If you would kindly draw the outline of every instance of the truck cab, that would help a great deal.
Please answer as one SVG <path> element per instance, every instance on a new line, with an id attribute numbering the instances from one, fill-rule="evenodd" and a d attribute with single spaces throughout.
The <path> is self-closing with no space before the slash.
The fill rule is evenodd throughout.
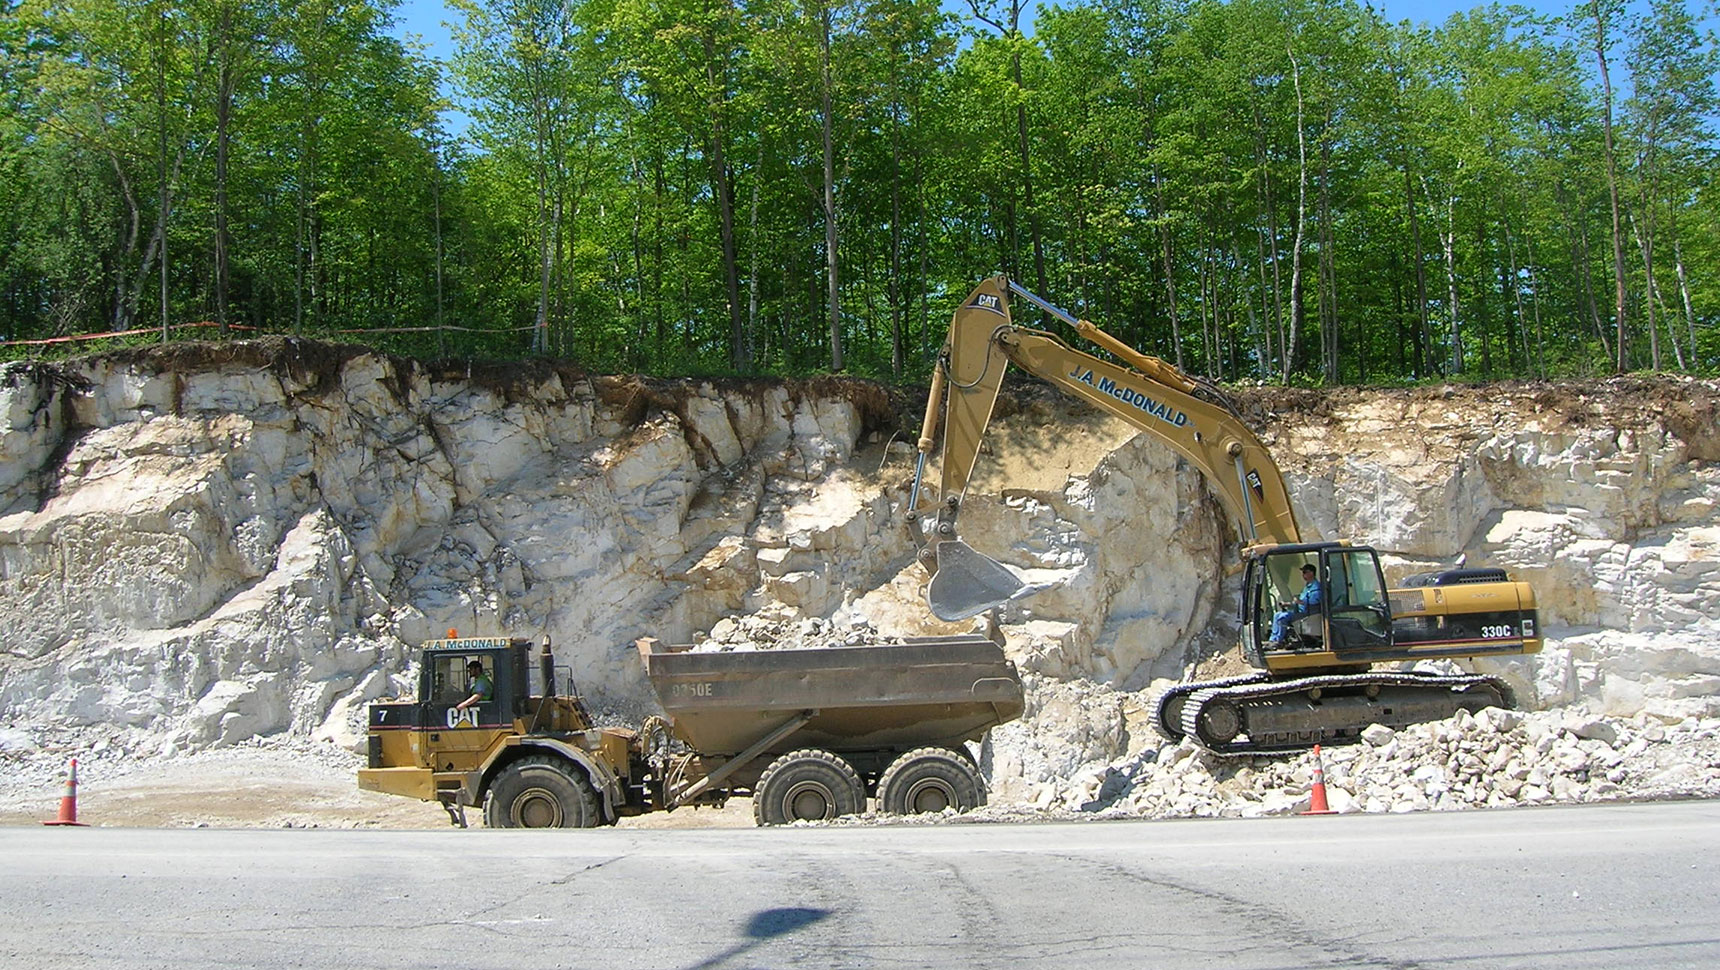
<path id="1" fill-rule="evenodd" d="M 492 788 L 501 783 L 520 790 L 509 799 L 510 805 L 525 813 L 546 812 L 554 821 L 532 821 L 525 824 L 598 824 L 636 809 L 637 794 L 626 783 L 636 772 L 632 731 L 597 728 L 577 696 L 557 696 L 553 690 L 554 668 L 547 641 L 542 656 L 542 693 L 533 695 L 529 659 L 531 640 L 501 637 L 460 637 L 451 635 L 422 644 L 417 699 L 371 704 L 368 716 L 368 764 L 359 771 L 359 788 L 441 802 L 454 820 L 463 824 L 463 807 L 485 805 Z M 533 789 L 520 777 L 532 775 L 532 765 L 552 760 L 563 778 L 551 780 L 573 792 L 557 798 L 533 798 Z M 475 692 L 473 666 L 492 684 L 488 699 L 462 709 L 458 706 Z M 583 817 L 563 820 L 568 813 Z"/>

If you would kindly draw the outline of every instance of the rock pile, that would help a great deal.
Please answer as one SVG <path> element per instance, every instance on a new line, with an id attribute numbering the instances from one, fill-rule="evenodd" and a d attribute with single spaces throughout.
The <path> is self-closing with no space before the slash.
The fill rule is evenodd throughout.
<path id="1" fill-rule="evenodd" d="M 1392 813 L 1720 796 L 1720 718 L 1687 718 L 1671 725 L 1653 717 L 1592 717 L 1575 710 L 1529 713 L 1491 709 L 1396 731 L 1376 724 L 1359 744 L 1324 748 L 1321 755 L 1329 807 L 1340 813 Z M 1309 809 L 1314 770 L 1312 754 L 1243 758 L 1222 758 L 1188 743 L 1165 743 L 1129 758 L 1087 766 L 1065 780 L 1038 785 L 1028 798 L 992 798 L 991 804 L 970 813 L 901 817 L 870 813 L 828 824 L 920 824 L 1200 817 L 1250 818 L 1296 814 Z M 1021 760 L 1020 738 L 1003 741 L 1003 757 Z"/>
<path id="2" fill-rule="evenodd" d="M 694 652 L 727 652 L 757 650 L 798 649 L 898 644 L 905 638 L 881 635 L 867 618 L 852 614 L 828 618 L 795 616 L 792 612 L 766 611 L 751 615 L 726 617 L 718 621 L 708 633 L 699 637 L 694 646 Z"/>
<path id="3" fill-rule="evenodd" d="M 1322 758 L 1329 803 L 1335 811 L 1377 813 L 1482 808 L 1664 797 L 1709 797 L 1720 795 L 1720 719 L 1689 718 L 1671 725 L 1652 717 L 1592 717 L 1575 710 L 1524 713 L 1491 708 L 1397 731 L 1378 725 L 1366 730 L 1361 744 L 1324 748 Z M 1239 758 L 1218 757 L 1185 741 L 1146 751 L 1131 759 L 1084 770 L 1067 787 L 1040 798 L 1043 807 L 1129 817 L 1255 817 L 1305 811 L 1314 776 L 1312 755 Z"/>

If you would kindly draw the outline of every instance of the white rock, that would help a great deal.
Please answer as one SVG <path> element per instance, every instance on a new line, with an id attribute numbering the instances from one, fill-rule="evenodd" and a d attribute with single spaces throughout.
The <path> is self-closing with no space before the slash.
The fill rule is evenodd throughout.
<path id="1" fill-rule="evenodd" d="M 1379 724 L 1373 724 L 1364 729 L 1361 734 L 1362 740 L 1371 746 L 1378 748 L 1385 746 L 1393 739 L 1396 733 L 1392 728 Z M 1383 756 L 1390 758 L 1389 754 Z"/>
<path id="2" fill-rule="evenodd" d="M 1584 719 L 1567 724 L 1567 730 L 1578 738 L 1599 740 L 1610 746 L 1617 743 L 1618 737 L 1618 731 L 1611 723 L 1600 719 Z"/>

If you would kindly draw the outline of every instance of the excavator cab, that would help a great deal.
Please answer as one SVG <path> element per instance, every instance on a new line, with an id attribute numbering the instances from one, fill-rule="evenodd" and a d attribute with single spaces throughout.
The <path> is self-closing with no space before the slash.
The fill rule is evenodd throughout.
<path id="1" fill-rule="evenodd" d="M 1337 543 L 1281 545 L 1247 559 L 1243 590 L 1244 648 L 1258 665 L 1270 670 L 1373 662 L 1375 655 L 1392 647 L 1391 616 L 1383 573 L 1374 549 Z M 1285 644 L 1268 651 L 1274 615 L 1291 607 L 1303 590 L 1303 566 L 1313 566 L 1324 593 L 1317 609 L 1291 622 Z"/>

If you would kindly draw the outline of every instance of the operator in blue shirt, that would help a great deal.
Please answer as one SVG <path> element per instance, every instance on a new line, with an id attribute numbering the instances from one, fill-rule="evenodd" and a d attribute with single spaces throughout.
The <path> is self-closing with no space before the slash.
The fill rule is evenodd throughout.
<path id="1" fill-rule="evenodd" d="M 1269 648 L 1282 647 L 1289 635 L 1290 625 L 1300 618 L 1318 613 L 1324 598 L 1324 588 L 1322 583 L 1316 579 L 1317 571 L 1313 564 L 1304 564 L 1301 569 L 1305 585 L 1291 608 L 1275 613 L 1273 620 Z"/>

